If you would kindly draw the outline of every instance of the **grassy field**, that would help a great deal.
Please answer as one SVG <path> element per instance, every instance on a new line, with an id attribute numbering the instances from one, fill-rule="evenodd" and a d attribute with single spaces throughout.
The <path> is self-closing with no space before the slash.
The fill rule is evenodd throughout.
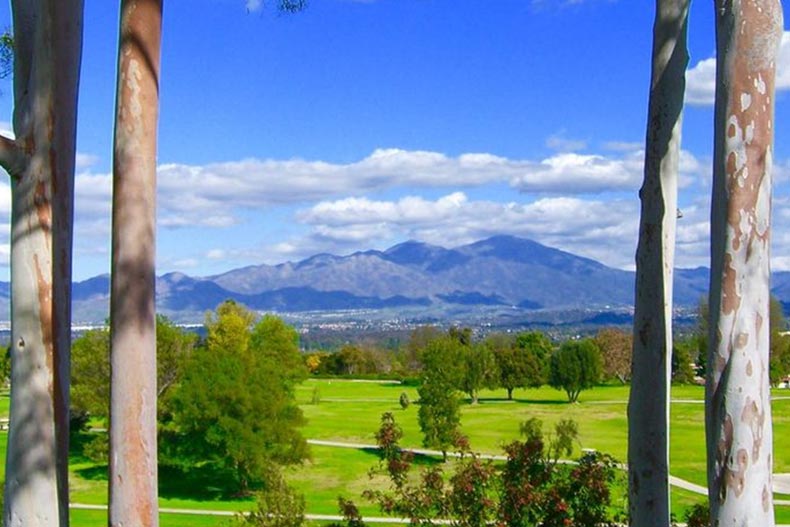
<path id="1" fill-rule="evenodd" d="M 463 432 L 468 435 L 473 449 L 481 453 L 501 454 L 503 444 L 518 438 L 519 424 L 532 416 L 541 419 L 547 431 L 560 418 L 573 418 L 579 423 L 580 443 L 576 448 L 594 448 L 625 461 L 627 432 L 626 411 L 628 387 L 606 386 L 583 392 L 578 404 L 567 404 L 563 393 L 549 388 L 515 391 L 513 402 L 506 400 L 504 391 L 484 392 L 479 405 L 464 404 L 462 410 Z M 336 380 L 309 380 L 298 389 L 297 397 L 309 422 L 303 431 L 306 438 L 372 444 L 381 414 L 392 411 L 404 431 L 403 446 L 421 447 L 421 437 L 417 422 L 417 404 L 402 410 L 397 400 L 403 391 L 415 402 L 418 397 L 415 388 L 393 384 Z M 312 459 L 301 466 L 287 469 L 287 478 L 306 495 L 308 513 L 336 514 L 338 495 L 354 499 L 365 515 L 378 515 L 378 510 L 360 497 L 363 490 L 383 482 L 367 476 L 369 469 L 377 463 L 376 453 L 367 450 L 338 448 L 312 445 Z M 705 486 L 704 418 L 703 388 L 683 385 L 672 390 L 671 474 Z M 233 511 L 250 509 L 251 500 L 228 500 L 222 498 L 221 483 L 196 469 L 187 474 L 164 469 L 160 473 L 160 506 L 164 508 Z M 72 503 L 107 504 L 106 466 L 97 466 L 88 460 L 74 456 L 71 461 Z M 790 391 L 776 390 L 773 404 L 774 434 L 776 438 L 786 437 L 790 429 L 790 396 Z M 224 517 L 162 513 L 162 527 L 223 525 L 228 520 Z M 81 526 L 106 525 L 105 511 L 72 510 L 73 523 Z M 790 472 L 790 448 L 785 441 L 774 441 L 775 473 Z M 705 498 L 686 491 L 673 490 L 673 509 L 679 518 L 687 507 Z M 778 523 L 790 524 L 790 507 L 777 507 Z M 0 416 L 7 415 L 9 398 L 0 395 Z M 7 436 L 0 435 L 0 450 L 5 451 Z M 319 404 L 312 403 L 317 391 Z"/>

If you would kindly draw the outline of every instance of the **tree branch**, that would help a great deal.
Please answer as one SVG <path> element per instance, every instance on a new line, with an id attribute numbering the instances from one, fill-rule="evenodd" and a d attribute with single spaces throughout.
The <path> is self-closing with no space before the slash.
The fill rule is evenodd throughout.
<path id="1" fill-rule="evenodd" d="M 27 157 L 16 141 L 1 135 L 0 136 L 0 167 L 6 170 L 13 179 L 18 179 L 26 167 L 27 163 Z"/>

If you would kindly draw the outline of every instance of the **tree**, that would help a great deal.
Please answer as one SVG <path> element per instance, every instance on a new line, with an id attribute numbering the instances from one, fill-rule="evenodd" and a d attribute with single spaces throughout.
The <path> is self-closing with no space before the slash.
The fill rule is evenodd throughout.
<path id="1" fill-rule="evenodd" d="M 204 462 L 234 479 L 240 494 L 246 494 L 251 486 L 264 482 L 271 465 L 298 463 L 308 455 L 307 446 L 298 429 L 305 421 L 292 393 L 295 377 L 271 359 L 278 353 L 278 345 L 289 340 L 292 329 L 273 321 L 266 322 L 253 339 L 250 328 L 255 316 L 237 303 L 227 302 L 217 308 L 216 313 L 208 317 L 208 335 L 205 346 L 195 349 L 184 370 L 183 376 L 172 396 L 172 422 L 167 434 L 168 449 L 187 463 Z M 268 332 L 273 327 L 283 331 Z"/>
<path id="2" fill-rule="evenodd" d="M 456 445 L 460 437 L 460 413 L 458 397 L 456 391 L 463 376 L 463 369 L 460 365 L 463 346 L 456 338 L 449 335 L 429 343 L 423 354 L 424 365 L 422 383 L 418 390 L 420 407 L 418 411 L 418 420 L 423 436 L 424 446 L 442 451 L 444 458 L 450 447 Z"/>
<path id="3" fill-rule="evenodd" d="M 110 400 L 110 384 L 109 331 L 106 327 L 87 331 L 74 340 L 72 347 L 71 409 L 78 412 L 85 412 L 95 417 L 107 418 L 109 414 Z M 166 412 L 165 408 L 168 394 L 180 379 L 185 365 L 197 341 L 197 335 L 185 331 L 174 324 L 166 317 L 158 315 L 156 319 L 157 347 L 157 391 L 160 404 L 159 413 Z"/>
<path id="4" fill-rule="evenodd" d="M 483 342 L 492 349 L 498 366 L 499 376 L 499 385 L 507 390 L 508 400 L 512 400 L 512 395 L 515 388 L 539 387 L 546 382 L 548 369 L 548 359 L 552 351 L 552 344 L 545 335 L 539 332 L 528 332 L 519 334 L 515 339 L 506 338 L 504 334 L 493 334 Z"/>
<path id="5" fill-rule="evenodd" d="M 685 78 L 688 55 L 686 44 L 689 0 L 656 0 L 656 11 L 653 29 L 652 61 L 643 185 L 640 190 L 641 208 L 639 237 L 636 256 L 636 274 L 632 377 L 628 409 L 629 428 L 628 451 L 629 475 L 629 503 L 632 526 L 667 526 L 670 521 L 668 465 L 669 390 L 671 370 L 672 330 L 672 293 L 675 237 L 677 216 L 677 190 Z"/>
<path id="6" fill-rule="evenodd" d="M 774 525 L 771 483 L 772 471 L 772 434 L 769 379 L 770 313 L 769 274 L 770 218 L 775 69 L 778 50 L 783 31 L 782 6 L 778 0 L 716 0 L 717 59 L 711 228 L 710 344 L 706 383 L 706 418 L 708 490 L 712 525 Z"/>
<path id="7" fill-rule="evenodd" d="M 706 376 L 707 366 L 707 357 L 709 345 L 709 338 L 710 326 L 709 322 L 710 318 L 710 312 L 707 299 L 703 297 L 700 300 L 698 306 L 698 315 L 696 332 L 697 346 L 697 368 L 696 373 L 700 376 Z"/>
<path id="8" fill-rule="evenodd" d="M 577 402 L 579 395 L 583 390 L 591 388 L 600 381 L 601 371 L 601 363 L 600 352 L 594 342 L 590 339 L 567 341 L 551 356 L 550 361 L 549 386 L 566 391 L 570 403 Z"/>
<path id="9" fill-rule="evenodd" d="M 674 344 L 672 352 L 671 373 L 672 382 L 679 384 L 687 384 L 693 382 L 695 373 L 692 363 L 689 341 L 679 341 Z"/>
<path id="10" fill-rule="evenodd" d="M 626 384 L 630 380 L 631 370 L 631 360 L 633 348 L 633 335 L 615 328 L 605 328 L 598 331 L 594 339 L 596 344 L 601 351 L 602 359 L 602 370 L 604 379 L 618 379 L 622 384 Z"/>
<path id="11" fill-rule="evenodd" d="M 156 350 L 157 372 L 157 399 L 159 409 L 158 413 L 161 414 L 165 405 L 166 399 L 175 384 L 180 380 L 184 367 L 198 340 L 197 334 L 185 331 L 177 326 L 164 315 L 156 315 Z"/>
<path id="12" fill-rule="evenodd" d="M 156 339 L 155 302 L 156 160 L 162 13 L 162 0 L 121 0 L 120 28 L 113 164 L 113 196 L 110 318 L 111 406 L 110 416 L 109 521 L 111 525 L 158 525 Z"/>
<path id="13" fill-rule="evenodd" d="M 73 411 L 87 414 L 91 416 L 106 418 L 109 414 L 110 386 L 109 331 L 106 327 L 87 331 L 74 340 L 72 347 L 72 362 L 71 407 Z"/>
<path id="14" fill-rule="evenodd" d="M 299 337 L 297 332 L 293 327 L 289 326 L 281 319 L 273 315 L 266 315 L 253 327 L 250 339 L 250 349 L 263 360 L 276 367 L 286 382 L 286 388 L 291 389 L 296 384 L 304 381 L 307 377 L 307 370 L 299 350 Z"/>
<path id="15" fill-rule="evenodd" d="M 478 344 L 464 347 L 462 357 L 464 369 L 459 388 L 465 393 L 469 395 L 472 404 L 477 404 L 480 390 L 484 388 L 495 388 L 498 375 L 497 363 L 491 350 L 486 346 Z"/>
<path id="16" fill-rule="evenodd" d="M 68 423 L 71 302 L 70 298 L 77 94 L 82 47 L 83 0 L 12 0 L 14 34 L 13 41 L 14 139 L 0 138 L 0 164 L 11 177 L 11 355 L 12 359 L 10 421 L 6 465 L 4 525 L 24 526 L 68 525 Z"/>
<path id="17" fill-rule="evenodd" d="M 428 344 L 432 341 L 442 337 L 442 332 L 435 326 L 425 325 L 415 328 L 411 333 L 409 339 L 406 345 L 405 353 L 404 366 L 410 371 L 419 371 L 422 367 L 421 355 Z"/>

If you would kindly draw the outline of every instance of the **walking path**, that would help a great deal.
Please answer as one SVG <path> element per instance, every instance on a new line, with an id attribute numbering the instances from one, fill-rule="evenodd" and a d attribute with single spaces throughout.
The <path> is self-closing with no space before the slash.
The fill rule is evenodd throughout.
<path id="1" fill-rule="evenodd" d="M 159 508 L 160 514 L 202 515 L 224 517 L 233 517 L 242 511 L 212 510 L 169 508 Z M 379 448 L 378 445 L 309 439 L 308 444 L 337 448 L 346 448 L 362 450 L 374 450 Z M 670 476 L 670 485 L 701 495 L 707 495 L 707 488 L 674 476 Z M 790 494 L 790 474 L 775 474 L 774 479 L 774 491 Z M 364 522 L 372 524 L 408 524 L 410 520 L 403 518 L 381 517 L 363 517 Z M 340 522 L 345 519 L 339 515 L 305 514 L 305 519 L 313 521 L 335 521 Z M 72 503 L 69 507 L 73 509 L 107 511 L 107 505 Z M 443 455 L 440 451 L 425 449 L 405 449 L 411 452 L 422 455 L 439 456 Z M 479 458 L 501 461 L 507 458 L 501 455 L 479 454 Z M 790 500 L 774 500 L 774 505 L 790 506 Z M 436 520 L 435 524 L 444 525 L 449 524 L 449 520 Z M 452 457 L 460 457 L 459 453 L 447 453 Z M 559 460 L 563 463 L 574 463 L 571 461 Z M 776 526 L 780 527 L 790 527 L 790 526 Z"/>
<path id="2" fill-rule="evenodd" d="M 306 441 L 311 445 L 364 450 L 377 450 L 379 447 L 373 444 L 365 444 L 311 439 Z M 669 476 L 670 485 L 701 495 L 707 495 L 707 488 L 703 486 L 682 479 L 675 476 Z M 785 494 L 790 494 L 790 474 L 774 474 L 774 492 Z M 410 449 L 403 449 L 418 455 L 439 456 L 443 455 L 440 451 L 425 449 Z M 478 458 L 499 461 L 503 461 L 508 458 L 502 455 L 478 454 Z M 790 500 L 774 500 L 775 505 L 790 506 Z M 461 454 L 453 452 L 448 452 L 448 457 L 461 457 Z M 568 460 L 559 460 L 560 463 L 567 463 L 571 464 L 576 462 Z M 625 464 L 620 464 L 619 467 L 626 471 L 627 468 Z"/>

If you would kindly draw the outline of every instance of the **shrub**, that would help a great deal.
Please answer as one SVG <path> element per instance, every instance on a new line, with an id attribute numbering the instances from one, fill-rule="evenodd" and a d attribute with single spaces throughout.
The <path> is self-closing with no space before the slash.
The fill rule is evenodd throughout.
<path id="1" fill-rule="evenodd" d="M 707 503 L 699 503 L 686 510 L 684 517 L 686 521 L 687 527 L 707 527 L 709 524 L 710 516 L 709 505 Z"/>
<path id="2" fill-rule="evenodd" d="M 402 392 L 399 397 L 399 403 L 402 409 L 404 409 L 404 410 L 408 408 L 410 404 L 410 400 L 406 392 Z"/>

